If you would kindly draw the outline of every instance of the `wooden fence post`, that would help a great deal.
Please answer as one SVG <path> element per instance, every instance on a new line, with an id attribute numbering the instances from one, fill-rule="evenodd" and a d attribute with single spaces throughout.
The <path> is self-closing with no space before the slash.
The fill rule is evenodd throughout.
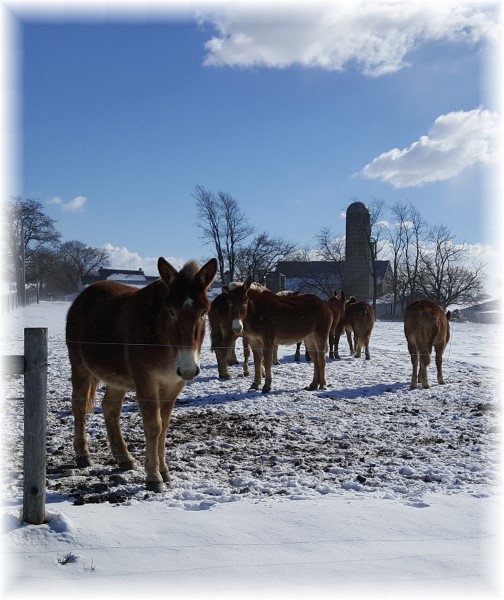
<path id="1" fill-rule="evenodd" d="M 24 483 L 23 506 L 23 521 L 36 525 L 44 523 L 45 517 L 46 475 L 46 442 L 47 420 L 47 328 L 24 328 L 24 351 L 25 363 L 24 386 L 25 391 L 24 404 Z"/>

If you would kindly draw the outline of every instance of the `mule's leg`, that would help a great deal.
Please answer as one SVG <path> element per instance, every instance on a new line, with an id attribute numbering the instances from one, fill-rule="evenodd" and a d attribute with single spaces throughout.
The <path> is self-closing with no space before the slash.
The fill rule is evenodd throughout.
<path id="1" fill-rule="evenodd" d="M 90 466 L 91 462 L 86 433 L 86 413 L 90 411 L 94 398 L 97 382 L 96 378 L 84 369 L 72 366 L 72 411 L 74 419 L 74 440 L 73 445 L 76 458 L 77 467 L 82 468 Z"/>
<path id="2" fill-rule="evenodd" d="M 161 413 L 162 429 L 158 441 L 159 471 L 162 478 L 163 482 L 168 483 L 171 479 L 168 466 L 166 460 L 166 438 L 173 408 L 179 393 L 179 390 L 175 390 L 175 399 L 172 392 L 171 397 L 162 401 L 160 407 Z"/>
<path id="3" fill-rule="evenodd" d="M 305 340 L 306 346 L 312 358 L 314 368 L 313 375 L 313 379 L 309 386 L 305 389 L 310 390 L 314 390 L 318 389 L 325 390 L 326 388 L 325 372 L 326 360 L 325 353 L 326 355 L 326 338 L 324 338 Z"/>
<path id="4" fill-rule="evenodd" d="M 270 341 L 265 344 L 263 351 L 263 363 L 265 371 L 265 382 L 261 392 L 266 393 L 271 392 L 272 374 L 272 367 L 274 351 L 274 344 Z"/>
<path id="5" fill-rule="evenodd" d="M 239 362 L 236 355 L 236 336 L 233 336 L 231 340 L 230 340 L 227 357 L 227 364 L 231 366 L 234 365 L 239 364 Z"/>
<path id="6" fill-rule="evenodd" d="M 333 348 L 333 358 L 339 360 L 340 360 L 339 349 L 339 343 L 341 335 L 343 331 L 343 325 L 340 320 L 334 329 Z"/>
<path id="7" fill-rule="evenodd" d="M 435 361 L 437 372 L 437 380 L 439 384 L 445 384 L 442 372 L 442 360 L 444 349 L 444 345 L 435 346 Z"/>
<path id="8" fill-rule="evenodd" d="M 121 411 L 126 390 L 115 388 L 108 385 L 106 391 L 102 404 L 103 412 L 111 451 L 118 464 L 119 468 L 125 470 L 130 470 L 134 468 L 134 460 L 128 450 L 120 429 L 120 419 Z"/>
<path id="9" fill-rule="evenodd" d="M 243 375 L 244 377 L 248 377 L 250 373 L 249 367 L 250 353 L 250 345 L 245 335 L 243 338 L 243 350 L 244 354 L 243 369 Z"/>
<path id="10" fill-rule="evenodd" d="M 363 341 L 360 334 L 355 331 L 354 332 L 354 350 L 355 352 L 354 357 L 358 359 L 359 358 L 361 358 L 361 354 L 363 345 Z"/>
<path id="11" fill-rule="evenodd" d="M 410 389 L 416 389 L 418 382 L 418 350 L 415 344 L 408 340 L 408 349 L 410 356 L 412 367 L 412 374 L 411 378 Z"/>
<path id="12" fill-rule="evenodd" d="M 159 441 L 162 431 L 162 421 L 160 408 L 156 393 L 137 390 L 137 398 L 142 417 L 146 444 L 145 453 L 146 489 L 153 492 L 158 493 L 163 491 L 163 479 L 160 472 L 159 451 Z"/>
<path id="13" fill-rule="evenodd" d="M 252 348 L 254 363 L 254 379 L 250 389 L 259 390 L 262 382 L 262 373 L 263 353 L 262 349 L 256 348 Z"/>
<path id="14" fill-rule="evenodd" d="M 431 356 L 432 348 L 428 349 L 430 350 L 424 349 L 420 350 L 420 354 L 419 361 L 420 362 L 419 375 L 418 379 L 424 389 L 429 389 L 430 387 L 428 381 L 427 369 L 431 361 Z"/>
<path id="15" fill-rule="evenodd" d="M 365 356 L 366 360 L 371 360 L 369 348 L 370 340 L 370 334 L 367 334 L 365 338 Z"/>
<path id="16" fill-rule="evenodd" d="M 298 342 L 296 345 L 296 349 L 294 357 L 294 359 L 297 362 L 301 361 L 300 360 L 300 355 L 301 343 L 303 342 Z"/>
<path id="17" fill-rule="evenodd" d="M 352 330 L 350 329 L 345 329 L 346 336 L 348 345 L 349 347 L 350 355 L 352 355 L 353 357 L 354 351 L 354 345 L 352 339 Z"/>
<path id="18" fill-rule="evenodd" d="M 280 362 L 278 358 L 278 344 L 275 344 L 274 346 L 272 362 L 275 365 L 280 365 Z"/>
<path id="19" fill-rule="evenodd" d="M 334 352 L 335 340 L 335 334 L 336 328 L 331 327 L 331 329 L 329 333 L 329 358 L 334 360 L 335 356 Z"/>
<path id="20" fill-rule="evenodd" d="M 230 375 L 228 369 L 228 349 L 224 347 L 219 347 L 214 349 L 216 355 L 219 377 L 221 379 L 229 379 Z"/>

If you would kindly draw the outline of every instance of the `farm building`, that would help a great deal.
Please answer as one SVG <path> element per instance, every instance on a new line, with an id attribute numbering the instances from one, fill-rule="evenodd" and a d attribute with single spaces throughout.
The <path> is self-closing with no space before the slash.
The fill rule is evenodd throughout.
<path id="1" fill-rule="evenodd" d="M 159 276 L 147 276 L 141 268 L 137 270 L 131 270 L 107 268 L 100 268 L 98 275 L 93 275 L 83 276 L 81 280 L 82 289 L 93 283 L 100 281 L 113 281 L 138 287 L 144 287 L 159 278 Z"/>

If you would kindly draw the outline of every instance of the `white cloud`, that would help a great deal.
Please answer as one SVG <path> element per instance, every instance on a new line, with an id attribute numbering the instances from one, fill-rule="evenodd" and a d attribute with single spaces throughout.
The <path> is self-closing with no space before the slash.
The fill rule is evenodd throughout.
<path id="1" fill-rule="evenodd" d="M 110 243 L 106 243 L 103 247 L 109 254 L 110 258 L 110 267 L 130 270 L 137 270 L 141 268 L 147 276 L 155 276 L 159 275 L 157 264 L 159 257 L 141 257 L 137 252 L 133 252 L 124 247 L 120 247 L 114 246 Z M 169 257 L 165 257 L 172 266 L 179 270 L 186 261 L 184 259 Z"/>
<path id="2" fill-rule="evenodd" d="M 56 196 L 49 200 L 47 204 L 54 205 L 59 205 L 64 212 L 82 212 L 86 203 L 87 203 L 87 198 L 83 196 L 78 196 L 69 202 L 65 203 L 60 197 Z"/>
<path id="3" fill-rule="evenodd" d="M 430 41 L 447 40 L 474 43 L 484 39 L 495 40 L 499 37 L 498 2 L 481 4 L 473 1 L 447 0 L 440 2 L 413 1 L 401 2 L 390 0 L 363 0 L 348 2 L 316 3 L 301 7 L 290 6 L 284 11 L 276 3 L 273 9 L 260 4 L 260 10 L 248 3 L 234 3 L 221 9 L 217 14 L 199 14 L 199 22 L 210 22 L 219 33 L 206 43 L 205 66 L 225 66 L 285 68 L 294 65 L 342 71 L 348 64 L 355 64 L 367 76 L 378 76 L 396 71 L 407 65 L 406 57 L 416 46 Z"/>
<path id="4" fill-rule="evenodd" d="M 479 108 L 471 111 L 452 112 L 438 117 L 427 135 L 422 136 L 407 148 L 401 149 L 395 148 L 382 154 L 365 166 L 361 173 L 366 178 L 386 181 L 396 188 L 419 186 L 437 181 L 447 180 L 457 176 L 466 168 L 478 163 L 488 164 L 496 161 L 498 149 L 498 114 Z"/>

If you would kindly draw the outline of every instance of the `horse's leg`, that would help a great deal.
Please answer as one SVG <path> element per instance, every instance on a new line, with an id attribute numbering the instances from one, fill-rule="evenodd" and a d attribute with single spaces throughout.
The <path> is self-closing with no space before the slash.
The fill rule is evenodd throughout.
<path id="1" fill-rule="evenodd" d="M 77 467 L 82 468 L 90 466 L 91 462 L 86 433 L 86 413 L 91 411 L 93 405 L 97 382 L 96 378 L 86 370 L 72 365 L 72 373 L 71 377 L 72 385 L 72 411 L 74 419 L 74 440 L 73 445 L 76 458 Z"/>
<path id="2" fill-rule="evenodd" d="M 248 377 L 250 373 L 249 369 L 250 349 L 250 345 L 246 336 L 243 336 L 243 350 L 244 354 L 243 371 L 243 375 L 244 377 Z"/>
<path id="3" fill-rule="evenodd" d="M 274 352 L 274 343 L 270 340 L 265 343 L 263 351 L 263 363 L 265 371 L 265 382 L 261 392 L 266 393 L 271 392 L 272 374 L 272 367 Z"/>
<path id="4" fill-rule="evenodd" d="M 298 342 L 296 345 L 296 349 L 294 357 L 294 359 L 297 362 L 301 361 L 300 360 L 300 355 L 301 343 L 303 342 Z"/>
<path id="5" fill-rule="evenodd" d="M 115 388 L 108 385 L 106 391 L 102 404 L 103 412 L 111 451 L 118 464 L 120 469 L 126 470 L 130 470 L 134 468 L 134 460 L 128 450 L 120 429 L 120 419 L 121 411 L 126 390 Z"/>
<path id="6" fill-rule="evenodd" d="M 250 389 L 259 390 L 262 382 L 262 373 L 263 353 L 262 349 L 256 348 L 252 348 L 254 363 L 254 379 Z"/>
<path id="7" fill-rule="evenodd" d="M 442 372 L 442 360 L 444 348 L 444 345 L 436 345 L 435 348 L 435 361 L 437 372 L 437 380 L 439 384 L 445 384 Z"/>
<path id="8" fill-rule="evenodd" d="M 162 423 L 160 407 L 158 401 L 157 394 L 149 390 L 137 389 L 137 398 L 142 417 L 146 444 L 145 453 L 146 489 L 153 492 L 158 493 L 163 491 L 163 479 L 160 472 L 159 451 L 159 441 L 162 431 Z"/>

